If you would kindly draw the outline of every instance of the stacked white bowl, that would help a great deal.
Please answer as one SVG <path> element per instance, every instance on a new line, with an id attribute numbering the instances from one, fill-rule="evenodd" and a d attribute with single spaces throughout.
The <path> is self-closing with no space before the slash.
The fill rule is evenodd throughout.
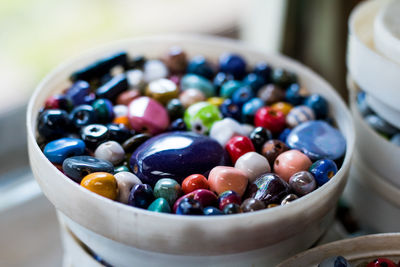
<path id="1" fill-rule="evenodd" d="M 349 183 L 345 191 L 344 195 L 359 221 L 363 229 L 373 232 L 389 232 L 400 231 L 400 147 L 382 136 L 366 123 L 357 106 L 356 96 L 360 89 L 366 93 L 365 100 L 368 106 L 380 117 L 395 128 L 400 129 L 400 1 L 371 0 L 361 3 L 352 13 L 349 20 L 349 30 L 347 60 L 350 103 L 356 131 L 356 149 Z"/>

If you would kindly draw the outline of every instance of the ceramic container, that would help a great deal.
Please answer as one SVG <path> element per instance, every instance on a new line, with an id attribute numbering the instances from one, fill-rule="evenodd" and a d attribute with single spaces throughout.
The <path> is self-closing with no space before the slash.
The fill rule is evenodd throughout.
<path id="1" fill-rule="evenodd" d="M 34 174 L 45 195 L 64 216 L 66 224 L 77 237 L 108 262 L 116 266 L 158 266 L 167 264 L 173 266 L 203 265 L 224 266 L 228 262 L 233 266 L 258 266 L 273 265 L 290 256 L 311 246 L 326 230 L 333 219 L 336 203 L 346 183 L 354 142 L 354 131 L 351 117 L 344 103 L 331 86 L 308 68 L 284 56 L 266 54 L 239 42 L 221 38 L 193 35 L 167 35 L 120 41 L 90 51 L 58 67 L 41 82 L 30 100 L 27 115 L 28 143 L 30 163 Z M 228 51 L 239 53 L 245 57 L 250 66 L 260 61 L 265 61 L 276 67 L 282 67 L 295 72 L 299 77 L 301 84 L 311 92 L 320 94 L 329 100 L 331 116 L 347 140 L 347 148 L 342 167 L 338 172 L 326 185 L 290 204 L 262 211 L 228 216 L 208 217 L 181 216 L 151 212 L 146 210 L 134 208 L 107 199 L 88 191 L 63 175 L 44 156 L 35 140 L 37 113 L 48 95 L 64 89 L 68 84 L 67 79 L 69 74 L 101 57 L 120 51 L 126 51 L 131 55 L 143 54 L 147 57 L 159 57 L 172 45 L 178 45 L 191 56 L 202 54 L 215 61 L 221 53 Z"/>

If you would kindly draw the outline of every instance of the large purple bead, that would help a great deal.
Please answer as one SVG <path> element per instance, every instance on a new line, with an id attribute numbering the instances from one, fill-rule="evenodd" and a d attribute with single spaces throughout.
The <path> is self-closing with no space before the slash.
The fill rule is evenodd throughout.
<path id="1" fill-rule="evenodd" d="M 161 178 L 171 178 L 176 180 L 180 183 L 186 177 L 194 173 L 203 174 L 207 174 L 213 167 L 221 165 L 226 165 L 228 158 L 225 151 L 218 142 L 211 138 L 191 132 L 169 132 L 157 136 L 150 139 L 137 148 L 131 157 L 130 162 L 131 170 L 145 183 L 153 185 Z"/>

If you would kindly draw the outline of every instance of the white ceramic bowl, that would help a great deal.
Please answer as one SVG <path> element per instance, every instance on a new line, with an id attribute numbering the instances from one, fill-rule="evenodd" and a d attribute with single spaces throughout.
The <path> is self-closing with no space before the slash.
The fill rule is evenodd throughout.
<path id="1" fill-rule="evenodd" d="M 320 262 L 327 258 L 339 255 L 343 256 L 354 266 L 359 266 L 358 264 L 364 263 L 367 261 L 371 261 L 379 257 L 386 257 L 396 262 L 398 262 L 400 258 L 400 233 L 390 233 L 388 234 L 368 235 L 334 242 L 313 248 L 297 255 L 281 263 L 276 267 L 297 267 L 302 266 L 313 267 L 317 267 Z"/>
<path id="2" fill-rule="evenodd" d="M 265 261 L 272 264 L 309 247 L 323 234 L 332 221 L 336 203 L 346 183 L 354 142 L 354 132 L 351 117 L 343 101 L 328 83 L 306 67 L 290 59 L 279 55 L 269 55 L 236 41 L 221 38 L 193 35 L 167 35 L 120 41 L 90 51 L 62 65 L 49 74 L 40 84 L 30 100 L 27 115 L 28 143 L 30 163 L 34 174 L 44 193 L 57 209 L 66 215 L 68 226 L 77 237 L 107 261 L 117 266 L 156 266 L 167 263 L 176 266 L 201 265 L 205 262 L 214 265 L 226 265 L 227 261 L 236 266 L 251 265 L 265 265 Z M 87 190 L 67 178 L 50 163 L 41 151 L 35 140 L 36 122 L 38 111 L 48 96 L 65 88 L 68 84 L 67 79 L 70 73 L 104 56 L 123 50 L 132 55 L 143 54 L 149 57 L 159 57 L 172 45 L 180 45 L 190 56 L 202 54 L 211 59 L 217 59 L 220 54 L 227 51 L 235 52 L 244 56 L 250 65 L 264 60 L 276 67 L 284 67 L 298 74 L 301 84 L 311 92 L 320 93 L 330 102 L 330 112 L 347 142 L 347 149 L 342 167 L 331 181 L 314 192 L 288 205 L 251 213 L 213 217 L 178 216 L 171 214 L 156 213 L 131 207 L 102 197 Z"/>

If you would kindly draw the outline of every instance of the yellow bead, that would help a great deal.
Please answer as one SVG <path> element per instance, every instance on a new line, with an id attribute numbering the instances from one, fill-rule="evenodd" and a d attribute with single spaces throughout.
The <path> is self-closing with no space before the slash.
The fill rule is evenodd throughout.
<path id="1" fill-rule="evenodd" d="M 207 102 L 211 104 L 219 107 L 224 101 L 225 99 L 221 97 L 211 97 L 207 99 Z"/>
<path id="2" fill-rule="evenodd" d="M 280 111 L 286 115 L 288 114 L 293 107 L 292 105 L 286 102 L 278 102 L 274 104 L 271 107 L 272 109 L 276 111 Z"/>
<path id="3" fill-rule="evenodd" d="M 83 178 L 80 184 L 85 188 L 104 197 L 114 200 L 117 198 L 118 194 L 117 186 L 117 182 L 115 178 L 112 174 L 104 172 L 96 172 L 88 175 Z"/>

